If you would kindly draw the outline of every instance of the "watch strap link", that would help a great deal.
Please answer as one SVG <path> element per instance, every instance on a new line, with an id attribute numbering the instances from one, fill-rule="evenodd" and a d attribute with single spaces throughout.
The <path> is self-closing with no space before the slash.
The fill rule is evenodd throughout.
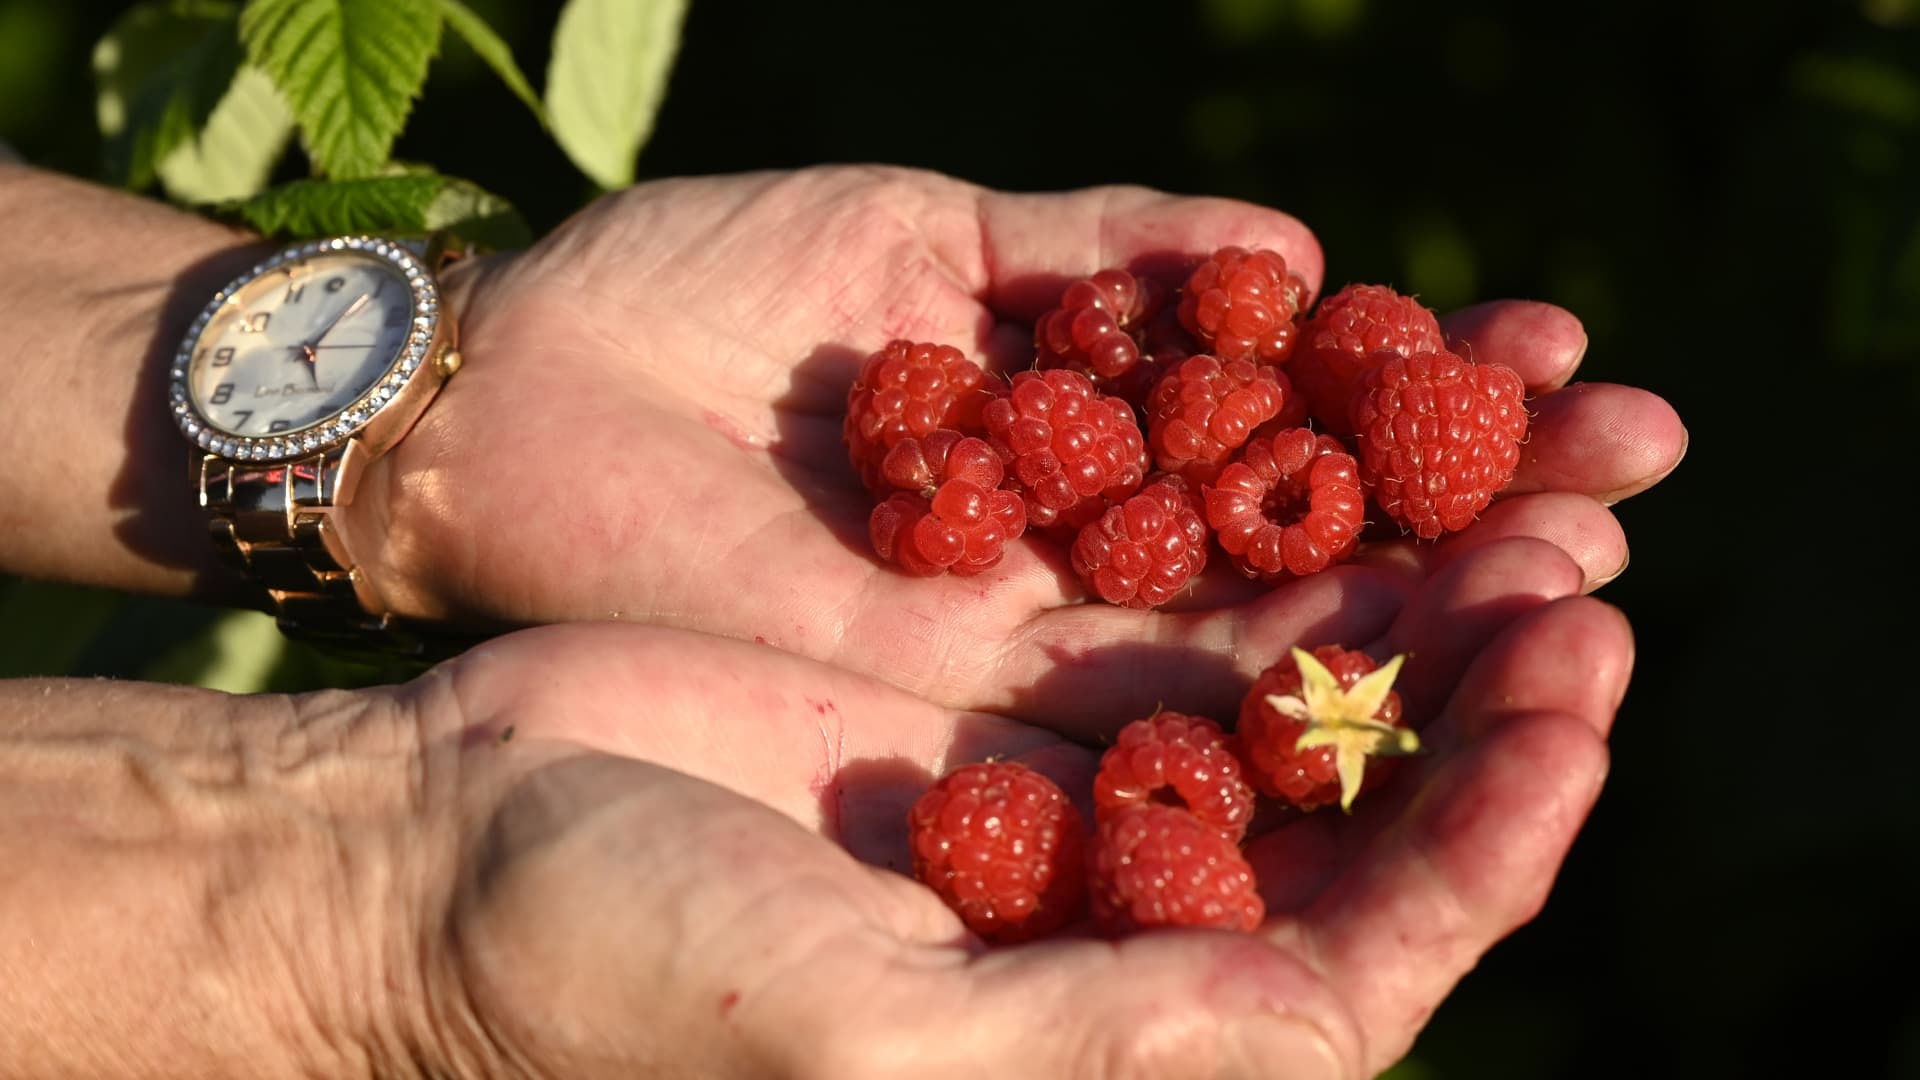
<path id="1" fill-rule="evenodd" d="M 213 545 L 222 558 L 263 590 L 283 634 L 340 653 L 369 659 L 414 658 L 429 660 L 454 655 L 481 637 L 450 633 L 444 628 L 398 617 L 389 612 L 352 561 L 333 518 L 344 453 L 338 450 L 274 464 L 238 462 L 214 455 L 195 453 L 193 465 Z"/>

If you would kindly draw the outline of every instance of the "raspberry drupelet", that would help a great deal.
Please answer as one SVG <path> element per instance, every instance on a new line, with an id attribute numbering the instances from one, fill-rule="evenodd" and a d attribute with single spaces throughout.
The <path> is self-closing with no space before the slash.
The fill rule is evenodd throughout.
<path id="1" fill-rule="evenodd" d="M 1182 807 L 1148 803 L 1122 811 L 1099 825 L 1089 858 L 1089 890 L 1094 923 L 1108 935 L 1121 936 L 1160 926 L 1206 927 L 1250 931 L 1258 929 L 1266 911 L 1250 864 L 1235 842 Z"/>
<path id="2" fill-rule="evenodd" d="M 1364 524 L 1365 504 L 1356 462 L 1339 440 L 1302 428 L 1289 428 L 1253 438 L 1211 484 L 1202 488 L 1204 513 L 1219 545 L 1243 574 L 1272 582 L 1319 572 L 1352 555 Z"/>
<path id="3" fill-rule="evenodd" d="M 1448 351 L 1390 357 L 1368 374 L 1351 408 L 1361 481 L 1382 512 L 1418 537 L 1429 539 L 1466 528 L 1513 479 L 1528 426 L 1522 379 L 1511 368 L 1500 364 L 1473 364 Z"/>
<path id="4" fill-rule="evenodd" d="M 1224 360 L 1205 353 L 1188 357 L 1163 375 L 1148 399 L 1148 441 L 1158 468 L 1200 484 L 1211 480 L 1258 427 L 1281 415 L 1292 390 L 1286 376 L 1274 368 L 1241 360 Z"/>
<path id="5" fill-rule="evenodd" d="M 966 764 L 947 773 L 916 801 L 907 815 L 915 878 L 932 888 L 975 934 L 990 942 L 1007 943 L 1028 940 L 1054 931 L 1083 914 L 1086 887 L 1084 818 L 1055 782 L 1022 763 L 1003 761 Z"/>
<path id="6" fill-rule="evenodd" d="M 1238 843 L 1245 835 L 1255 808 L 1255 793 L 1244 777 L 1230 737 L 1212 719 L 1163 710 L 1150 717 L 1131 722 L 1121 729 L 1114 744 L 1104 752 L 1093 790 L 1096 819 L 1103 822 L 1129 808 L 1155 802 L 1183 806 L 1197 818 Z"/>
<path id="7" fill-rule="evenodd" d="M 1159 363 L 1143 353 L 1142 337 L 1152 319 L 1165 304 L 1165 289 L 1119 268 L 1106 268 L 1067 287 L 1059 304 L 1035 322 L 1036 369 L 1069 369 L 1087 375 L 1098 390 L 1141 408 L 1159 371 Z"/>
<path id="8" fill-rule="evenodd" d="M 1026 531 L 1025 507 L 1018 494 L 1000 488 L 1004 471 L 998 456 L 984 440 L 941 428 L 922 438 L 907 437 L 896 444 L 884 458 L 881 471 L 882 489 L 893 492 L 870 512 L 869 535 L 877 554 L 919 576 L 932 576 L 947 570 L 963 575 L 976 574 L 999 563 L 1006 543 Z"/>
<path id="9" fill-rule="evenodd" d="M 1007 486 L 1022 493 L 1030 527 L 1077 529 L 1140 489 L 1149 465 L 1144 440 L 1131 405 L 1120 399 L 1099 393 L 1087 376 L 1073 370 L 1017 372 L 1008 394 L 989 403 L 982 414 L 989 441 L 1007 469 Z"/>
<path id="10" fill-rule="evenodd" d="M 1181 321 L 1207 351 L 1226 360 L 1247 360 L 1270 365 L 1286 364 L 1298 340 L 1296 321 L 1308 291 L 1304 281 L 1290 272 L 1283 256 L 1271 250 L 1227 246 L 1218 249 L 1192 271 L 1183 287 L 1178 312 Z"/>
<path id="11" fill-rule="evenodd" d="M 1302 810 L 1313 810 L 1337 800 L 1346 811 L 1361 792 L 1384 779 L 1387 769 L 1365 770 L 1369 756 L 1392 757 L 1419 752 L 1419 736 L 1403 725 L 1400 696 L 1391 688 L 1405 657 L 1398 656 L 1379 666 L 1364 652 L 1329 644 L 1309 651 L 1297 648 L 1262 672 L 1243 699 L 1236 732 L 1250 782 L 1263 793 L 1283 800 Z"/>
<path id="12" fill-rule="evenodd" d="M 1134 608 L 1154 608 L 1176 597 L 1204 568 L 1209 557 L 1210 535 L 1193 491 L 1181 477 L 1158 473 L 1133 495 L 1078 531 L 1070 552 L 1072 567 L 1085 585 L 1107 603 Z"/>
<path id="13" fill-rule="evenodd" d="M 842 432 L 851 463 L 869 491 L 877 496 L 885 493 L 879 472 L 887 452 L 903 438 L 927 436 L 937 429 L 947 428 L 973 435 L 982 435 L 981 412 L 994 395 L 994 381 L 985 370 L 951 346 L 896 339 L 867 357 L 849 392 Z"/>
<path id="14" fill-rule="evenodd" d="M 1350 284 L 1322 299 L 1301 327 L 1297 350 L 1287 372 L 1320 429 L 1344 438 L 1353 433 L 1348 410 L 1367 374 L 1393 355 L 1404 357 L 1446 348 L 1436 315 L 1412 296 L 1403 295 L 1386 285 Z"/>

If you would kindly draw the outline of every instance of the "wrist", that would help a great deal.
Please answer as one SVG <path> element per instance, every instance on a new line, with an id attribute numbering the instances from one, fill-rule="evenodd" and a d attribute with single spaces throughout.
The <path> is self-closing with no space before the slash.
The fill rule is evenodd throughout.
<path id="1" fill-rule="evenodd" d="M 474 429 L 460 417 L 477 359 L 482 368 L 490 362 L 485 306 L 489 284 L 511 268 L 518 254 L 499 253 L 456 260 L 438 274 L 445 305 L 459 329 L 463 362 L 460 374 L 451 378 L 405 439 L 366 470 L 354 501 L 346 509 L 345 524 L 356 541 L 361 566 L 390 611 L 399 616 L 477 635 L 503 632 L 525 624 L 501 618 L 496 607 L 470 589 L 476 542 L 483 539 L 462 507 L 461 492 L 445 479 L 446 466 L 461 452 L 461 440 Z"/>
<path id="2" fill-rule="evenodd" d="M 0 1058 L 23 1075 L 389 1075 L 456 1060 L 443 1046 L 425 962 L 427 911 L 451 874 L 451 800 L 424 788 L 421 743 L 409 709 L 385 693 L 235 698 L 198 690 L 121 684 L 43 682 L 0 686 L 0 865 L 25 869 L 0 882 L 0 967 L 10 974 L 0 994 Z"/>
<path id="3" fill-rule="evenodd" d="M 0 427 L 0 453 L 10 465 L 0 472 L 0 572 L 131 590 L 239 602 L 244 594 L 210 549 L 187 481 L 186 450 L 164 409 L 166 364 L 199 304 L 262 249 L 254 238 L 166 205 L 31 167 L 0 164 L 0 234 L 7 235 L 6 289 L 0 289 L 0 318 L 15 348 L 8 402 L 15 406 Z"/>

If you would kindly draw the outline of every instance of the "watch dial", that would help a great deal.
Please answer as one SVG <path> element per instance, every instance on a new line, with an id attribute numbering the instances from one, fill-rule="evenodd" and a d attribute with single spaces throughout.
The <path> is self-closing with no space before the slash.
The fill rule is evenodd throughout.
<path id="1" fill-rule="evenodd" d="M 383 377 L 407 342 L 414 316 L 412 293 L 404 273 L 391 262 L 366 252 L 326 251 L 287 261 L 240 287 L 207 321 L 192 352 L 186 382 L 193 405 L 210 425 L 229 434 L 257 437 L 299 431 L 332 418 Z"/>

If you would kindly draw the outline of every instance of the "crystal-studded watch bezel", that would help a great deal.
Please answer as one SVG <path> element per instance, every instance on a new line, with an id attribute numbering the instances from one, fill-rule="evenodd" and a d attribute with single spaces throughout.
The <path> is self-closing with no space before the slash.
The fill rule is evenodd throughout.
<path id="1" fill-rule="evenodd" d="M 374 236 L 344 236 L 311 241 L 285 247 L 233 279 L 210 299 L 192 323 L 170 365 L 169 405 L 176 424 L 186 438 L 210 454 L 239 461 L 283 462 L 333 450 L 363 431 L 400 401 L 405 390 L 429 370 L 442 337 L 440 294 L 430 268 L 402 243 Z M 270 435 L 250 436 L 230 433 L 207 418 L 193 398 L 188 385 L 192 358 L 209 323 L 233 296 L 258 279 L 291 263 L 334 252 L 356 252 L 384 260 L 399 271 L 409 286 L 411 313 L 408 335 L 379 378 L 338 411 L 298 430 Z"/>

